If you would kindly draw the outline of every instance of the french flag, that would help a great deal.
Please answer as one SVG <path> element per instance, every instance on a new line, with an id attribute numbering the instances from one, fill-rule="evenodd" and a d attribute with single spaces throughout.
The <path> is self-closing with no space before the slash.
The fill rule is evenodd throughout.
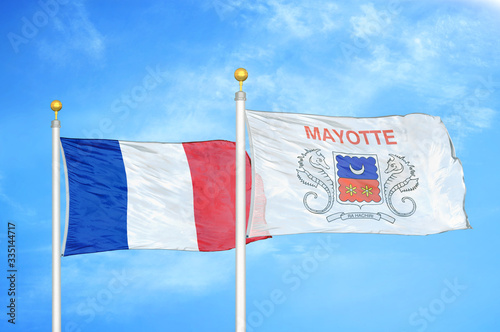
<path id="1" fill-rule="evenodd" d="M 217 251 L 235 248 L 235 143 L 221 140 L 186 143 L 150 143 L 113 140 L 61 138 L 66 176 L 67 200 L 66 227 L 63 249 L 63 256 L 123 249 L 164 249 L 198 251 Z M 251 190 L 251 174 L 250 159 L 247 154 L 246 165 L 246 185 L 247 223 L 249 213 Z M 266 237 L 247 238 L 247 244 Z"/>

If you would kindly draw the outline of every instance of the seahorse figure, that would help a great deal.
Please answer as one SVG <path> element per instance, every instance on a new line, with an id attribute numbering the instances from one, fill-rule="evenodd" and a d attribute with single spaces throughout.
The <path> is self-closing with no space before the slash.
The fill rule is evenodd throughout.
<path id="1" fill-rule="evenodd" d="M 321 210 L 311 208 L 308 204 L 307 199 L 311 195 L 317 200 L 318 194 L 311 191 L 306 193 L 304 196 L 303 201 L 305 207 L 310 213 L 321 214 L 328 212 L 331 208 L 333 204 L 334 183 L 333 182 L 325 171 L 325 170 L 330 168 L 325 161 L 325 157 L 320 153 L 320 149 L 312 149 L 310 150 L 306 149 L 306 152 L 298 156 L 299 160 L 299 169 L 297 169 L 297 176 L 302 183 L 316 188 L 320 186 L 326 191 L 328 198 L 328 202 L 325 208 Z"/>
<path id="2" fill-rule="evenodd" d="M 391 211 L 398 216 L 405 217 L 411 216 L 416 210 L 416 202 L 410 197 L 404 197 L 401 199 L 403 203 L 407 200 L 411 201 L 412 205 L 412 210 L 406 213 L 402 213 L 396 210 L 392 203 L 392 196 L 396 191 L 405 192 L 415 190 L 418 186 L 418 178 L 415 178 L 414 166 L 412 165 L 402 157 L 396 155 L 390 154 L 391 157 L 388 161 L 388 166 L 384 173 L 392 173 L 388 180 L 385 182 L 384 187 L 386 196 L 386 200 Z"/>

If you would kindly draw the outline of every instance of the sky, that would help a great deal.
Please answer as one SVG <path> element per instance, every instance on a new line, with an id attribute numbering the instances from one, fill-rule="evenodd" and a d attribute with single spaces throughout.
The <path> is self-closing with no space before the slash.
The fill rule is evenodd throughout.
<path id="1" fill-rule="evenodd" d="M 0 267 L 0 331 L 50 331 L 51 321 L 51 144 L 52 99 L 61 99 L 63 107 L 59 115 L 62 137 L 103 138 L 142 141 L 182 142 L 217 139 L 235 140 L 234 94 L 239 86 L 233 75 L 236 68 L 245 67 L 250 75 L 244 84 L 247 109 L 338 116 L 374 117 L 394 114 L 425 113 L 441 117 L 448 130 L 464 169 L 467 191 L 465 206 L 472 229 L 425 236 L 354 234 L 307 234 L 279 236 L 247 245 L 247 331 L 454 331 L 500 331 L 499 304 L 500 251 L 498 244 L 500 205 L 496 200 L 500 179 L 498 171 L 500 88 L 500 1 L 419 0 L 407 1 L 240 0 L 160 1 L 23 0 L 2 2 L 0 37 L 2 106 L 0 128 Z M 235 250 L 209 253 L 153 250 L 126 250 L 62 257 L 62 331 L 234 331 Z M 8 323 L 9 287 L 7 256 L 8 225 L 15 225 L 16 265 L 16 325 Z"/>

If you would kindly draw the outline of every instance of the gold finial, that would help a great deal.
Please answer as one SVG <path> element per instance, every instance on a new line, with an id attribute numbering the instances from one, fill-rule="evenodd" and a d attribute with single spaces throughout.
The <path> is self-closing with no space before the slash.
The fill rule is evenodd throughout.
<path id="1" fill-rule="evenodd" d="M 239 81 L 240 87 L 240 91 L 242 91 L 243 80 L 244 81 L 246 80 L 248 76 L 248 72 L 243 68 L 239 68 L 235 71 L 234 75 L 235 79 Z"/>
<path id="2" fill-rule="evenodd" d="M 62 104 L 59 100 L 55 100 L 53 101 L 52 101 L 50 106 L 51 108 L 55 113 L 55 120 L 57 120 L 58 113 L 62 108 Z"/>

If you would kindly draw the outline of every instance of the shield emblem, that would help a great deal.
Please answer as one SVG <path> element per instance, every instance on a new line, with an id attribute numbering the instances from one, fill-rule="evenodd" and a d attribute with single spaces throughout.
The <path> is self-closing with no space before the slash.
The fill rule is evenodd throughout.
<path id="1" fill-rule="evenodd" d="M 354 204 L 360 207 L 363 205 L 376 205 L 382 203 L 380 175 L 377 155 L 354 155 L 334 153 L 334 158 L 336 170 L 337 185 L 337 198 L 340 203 L 347 204 Z"/>

